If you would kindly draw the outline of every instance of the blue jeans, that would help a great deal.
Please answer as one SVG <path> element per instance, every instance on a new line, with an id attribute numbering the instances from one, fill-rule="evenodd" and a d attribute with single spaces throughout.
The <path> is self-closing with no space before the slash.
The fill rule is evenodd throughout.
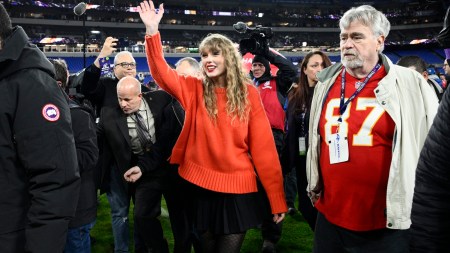
<path id="1" fill-rule="evenodd" d="M 111 169 L 110 178 L 110 190 L 106 193 L 111 208 L 112 228 L 114 240 L 115 249 L 114 250 L 115 253 L 124 253 L 129 252 L 129 237 L 130 237 L 128 216 L 129 212 L 130 200 L 131 199 L 124 186 L 122 182 L 122 176 L 119 172 L 117 168 L 113 166 Z"/>
<path id="2" fill-rule="evenodd" d="M 66 243 L 64 251 L 64 253 L 90 253 L 91 249 L 90 232 L 93 227 L 95 223 L 95 221 L 92 222 L 87 224 L 79 227 L 73 228 L 69 228 L 68 230 Z"/>

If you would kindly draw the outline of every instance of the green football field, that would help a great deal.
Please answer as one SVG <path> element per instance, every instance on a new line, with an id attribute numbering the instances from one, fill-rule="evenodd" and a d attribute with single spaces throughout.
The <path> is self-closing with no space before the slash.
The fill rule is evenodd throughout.
<path id="1" fill-rule="evenodd" d="M 287 214 L 283 226 L 282 238 L 277 245 L 277 253 L 310 253 L 312 249 L 313 234 L 308 225 L 304 220 L 302 216 L 298 212 L 292 216 L 288 215 Z M 101 195 L 99 199 L 99 204 L 97 221 L 91 233 L 95 240 L 92 246 L 92 253 L 112 253 L 114 245 L 112 233 L 109 205 L 105 195 Z M 257 253 L 261 252 L 262 241 L 260 229 L 251 229 L 246 235 L 241 252 L 246 253 Z M 173 252 L 173 237 L 171 231 L 170 224 L 164 200 L 162 204 L 164 209 L 161 218 L 162 223 L 165 235 L 169 243 L 170 251 Z M 130 210 L 130 220 L 131 226 L 133 225 L 132 212 Z M 131 239 L 133 229 L 130 229 Z"/>

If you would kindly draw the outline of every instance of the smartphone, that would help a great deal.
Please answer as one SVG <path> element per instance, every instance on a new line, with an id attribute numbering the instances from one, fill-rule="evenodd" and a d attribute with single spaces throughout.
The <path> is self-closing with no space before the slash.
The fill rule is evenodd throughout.
<path id="1" fill-rule="evenodd" d="M 123 48 L 129 47 L 129 43 L 128 40 L 127 40 L 123 38 L 118 38 L 117 42 L 116 40 L 116 45 L 113 47 L 118 48 L 124 49 Z"/>

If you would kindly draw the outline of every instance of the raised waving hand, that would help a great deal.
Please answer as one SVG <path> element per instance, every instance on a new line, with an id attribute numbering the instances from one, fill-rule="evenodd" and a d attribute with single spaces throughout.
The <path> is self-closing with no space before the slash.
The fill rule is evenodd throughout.
<path id="1" fill-rule="evenodd" d="M 153 1 L 144 1 L 140 3 L 140 6 L 137 6 L 138 11 L 141 19 L 146 27 L 146 34 L 149 35 L 153 35 L 157 33 L 158 31 L 158 26 L 162 18 L 164 11 L 163 3 L 159 5 L 159 9 L 155 9 L 155 7 Z"/>

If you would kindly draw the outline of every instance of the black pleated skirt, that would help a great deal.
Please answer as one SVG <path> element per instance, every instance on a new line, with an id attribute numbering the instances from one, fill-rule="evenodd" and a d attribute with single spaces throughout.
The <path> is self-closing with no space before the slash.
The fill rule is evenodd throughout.
<path id="1" fill-rule="evenodd" d="M 199 233 L 208 231 L 217 235 L 245 233 L 248 229 L 255 228 L 261 224 L 265 214 L 267 217 L 267 199 L 261 191 L 252 193 L 238 194 L 234 194 L 217 192 L 211 191 L 191 184 L 192 202 L 191 211 L 193 224 Z"/>

